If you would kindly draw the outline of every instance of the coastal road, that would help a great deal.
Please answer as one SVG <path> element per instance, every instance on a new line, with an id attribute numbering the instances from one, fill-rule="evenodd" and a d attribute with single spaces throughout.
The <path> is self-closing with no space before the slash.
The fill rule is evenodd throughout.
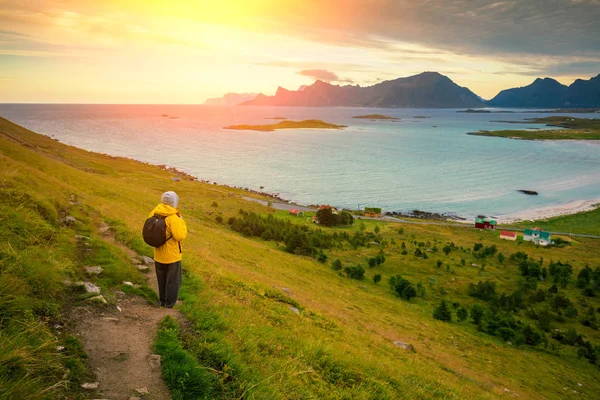
<path id="1" fill-rule="evenodd" d="M 446 226 L 462 228 L 474 229 L 472 224 L 453 223 L 440 221 L 421 221 L 407 220 L 388 216 L 384 216 L 380 218 L 360 216 L 355 219 L 363 219 L 411 224 L 420 225 L 427 225 Z M 273 209 L 282 210 L 287 210 L 294 208 L 303 211 L 315 211 L 315 209 L 303 206 L 293 204 L 277 202 L 272 201 L 271 204 Z M 552 234 L 566 236 L 591 238 L 596 239 L 600 239 L 600 236 L 596 235 L 581 234 L 566 232 L 549 232 Z M 242 196 L 242 199 L 255 202 L 267 206 L 269 201 L 244 196 Z M 503 230 L 519 232 L 523 232 L 523 229 L 513 228 L 500 228 Z"/>
<path id="2" fill-rule="evenodd" d="M 285 210 L 296 209 L 302 211 L 316 211 L 316 210 L 308 207 L 302 206 L 297 205 L 289 203 L 283 203 L 271 201 L 271 207 L 278 210 Z M 263 205 L 268 206 L 269 201 L 254 198 L 245 196 L 240 197 L 245 200 L 255 202 Z"/>

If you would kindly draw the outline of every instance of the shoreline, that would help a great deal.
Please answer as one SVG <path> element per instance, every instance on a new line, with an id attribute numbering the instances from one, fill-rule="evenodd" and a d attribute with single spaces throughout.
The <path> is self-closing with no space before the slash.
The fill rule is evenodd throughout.
<path id="1" fill-rule="evenodd" d="M 600 197 L 596 197 L 598 198 L 585 200 L 579 199 L 553 205 L 544 206 L 506 214 L 500 214 L 494 218 L 497 220 L 498 224 L 508 225 L 520 222 L 530 222 L 542 220 L 550 218 L 575 214 L 590 211 L 600 206 Z M 314 204 L 307 205 L 283 198 L 277 193 L 271 193 L 246 187 L 236 186 L 198 178 L 175 167 L 154 164 L 164 170 L 172 173 L 186 180 L 196 181 L 206 184 L 211 184 L 238 190 L 242 190 L 248 193 L 266 198 L 274 202 L 294 208 L 301 208 L 304 210 L 316 210 L 319 206 Z M 471 224 L 473 219 L 462 215 L 454 214 L 450 215 L 437 213 L 430 211 L 419 211 L 423 214 L 444 216 L 443 220 L 464 224 Z M 405 217 L 426 219 L 421 217 L 407 215 L 412 212 L 383 211 L 383 216 L 400 217 Z M 244 196 L 240 196 L 246 200 L 261 202 L 264 200 L 256 199 L 251 199 Z M 432 221 L 441 219 L 433 218 Z M 131 159 L 135 161 L 140 160 Z"/>
<path id="2" fill-rule="evenodd" d="M 535 208 L 506 214 L 499 214 L 496 218 L 499 224 L 511 224 L 520 222 L 541 220 L 554 217 L 571 215 L 592 210 L 600 206 L 600 196 L 594 199 L 582 200 L 573 200 L 563 203 Z M 109 155 L 111 154 L 91 151 L 98 154 L 102 154 L 111 158 L 119 158 L 156 166 L 184 180 L 202 182 L 200 183 L 217 185 L 232 189 L 240 190 L 278 202 L 296 208 L 316 209 L 318 207 L 313 204 L 310 205 L 300 204 L 294 201 L 283 198 L 277 193 L 271 193 L 246 187 L 232 185 L 221 183 L 215 181 L 203 179 L 190 174 L 174 166 L 143 161 L 130 157 Z M 471 223 L 472 219 L 463 215 L 453 214 L 450 218 L 445 218 L 445 220 L 449 220 L 459 223 L 467 224 Z M 50 135 L 42 134 L 35 133 L 69 146 L 69 145 Z M 396 213 L 398 216 L 411 212 L 384 211 L 384 215 Z M 420 211 L 425 214 L 440 215 L 446 216 L 447 213 L 441 214 L 431 211 Z M 70 145 L 79 149 L 90 151 L 78 146 Z"/>

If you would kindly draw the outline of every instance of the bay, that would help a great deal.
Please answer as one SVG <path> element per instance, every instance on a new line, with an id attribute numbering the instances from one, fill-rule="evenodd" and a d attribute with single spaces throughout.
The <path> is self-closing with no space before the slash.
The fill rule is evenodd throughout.
<path id="1" fill-rule="evenodd" d="M 387 109 L 267 107 L 222 107 L 191 105 L 96 105 L 0 104 L 0 115 L 33 131 L 53 137 L 64 143 L 97 152 L 175 167 L 204 180 L 266 191 L 302 204 L 328 204 L 351 208 L 370 206 L 383 208 L 388 211 L 410 211 L 414 209 L 472 217 L 479 214 L 499 216 L 580 200 L 600 199 L 600 143 L 589 141 L 528 141 L 467 135 L 476 130 L 514 129 L 542 127 L 525 123 L 505 124 L 495 120 L 516 121 L 550 115 L 541 113 L 458 113 L 453 109 Z M 349 126 L 342 130 L 283 130 L 271 132 L 224 130 L 225 126 L 240 124 L 268 124 L 278 122 L 271 117 L 283 117 L 294 120 L 317 119 Z M 399 121 L 355 119 L 351 117 L 376 113 L 397 117 Z M 530 196 L 519 193 L 519 189 L 536 190 L 540 195 Z M 580 118 L 598 118 L 597 114 L 576 114 Z M 163 189 L 176 189 L 176 183 L 166 182 Z"/>

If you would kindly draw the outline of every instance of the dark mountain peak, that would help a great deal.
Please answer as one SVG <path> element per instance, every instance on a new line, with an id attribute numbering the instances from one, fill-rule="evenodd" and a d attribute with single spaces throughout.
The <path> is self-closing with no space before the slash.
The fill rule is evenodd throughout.
<path id="1" fill-rule="evenodd" d="M 552 78 L 546 77 L 544 78 L 537 78 L 530 86 L 536 85 L 543 86 L 549 86 L 547 87 L 556 86 L 564 86 L 554 79 Z"/>
<path id="2" fill-rule="evenodd" d="M 417 75 L 383 82 L 367 87 L 361 87 L 357 85 L 334 85 L 330 83 L 318 80 L 303 90 L 291 91 L 279 88 L 275 96 L 267 97 L 261 96 L 243 105 L 284 106 L 342 106 L 351 107 L 420 108 L 435 108 L 484 107 L 484 102 L 468 89 L 458 86 L 447 77 L 437 72 L 425 72 Z"/>

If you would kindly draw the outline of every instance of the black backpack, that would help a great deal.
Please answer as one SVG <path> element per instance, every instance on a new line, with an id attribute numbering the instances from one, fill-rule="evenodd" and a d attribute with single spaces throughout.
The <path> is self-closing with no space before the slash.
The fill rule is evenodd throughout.
<path id="1" fill-rule="evenodd" d="M 149 245 L 158 248 L 165 244 L 172 237 L 166 238 L 166 230 L 167 228 L 165 220 L 166 216 L 162 216 L 157 214 L 155 214 L 148 218 L 145 222 L 142 233 L 144 241 Z"/>

